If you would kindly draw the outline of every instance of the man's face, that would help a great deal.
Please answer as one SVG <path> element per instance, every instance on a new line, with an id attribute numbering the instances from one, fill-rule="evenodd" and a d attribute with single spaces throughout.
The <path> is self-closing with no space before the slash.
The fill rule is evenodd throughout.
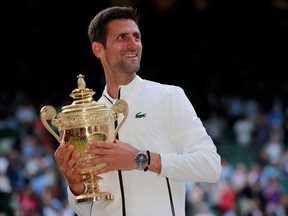
<path id="1" fill-rule="evenodd" d="M 104 65 L 102 66 L 108 66 L 113 71 L 123 73 L 136 73 L 140 68 L 140 64 L 142 51 L 141 34 L 138 27 L 134 21 L 129 19 L 122 19 L 118 20 L 114 20 L 109 23 L 107 27 L 108 28 L 106 42 L 106 47 L 104 50 L 104 55 L 102 55 L 101 61 Z"/>

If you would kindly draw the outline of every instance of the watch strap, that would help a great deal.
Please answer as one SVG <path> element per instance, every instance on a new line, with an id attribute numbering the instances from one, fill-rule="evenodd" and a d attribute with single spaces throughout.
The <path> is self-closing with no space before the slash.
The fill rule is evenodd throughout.
<path id="1" fill-rule="evenodd" d="M 150 151 L 149 150 L 145 151 L 147 152 L 148 160 L 147 166 L 144 168 L 145 173 L 149 168 L 148 166 L 150 165 L 151 158 L 150 153 Z"/>

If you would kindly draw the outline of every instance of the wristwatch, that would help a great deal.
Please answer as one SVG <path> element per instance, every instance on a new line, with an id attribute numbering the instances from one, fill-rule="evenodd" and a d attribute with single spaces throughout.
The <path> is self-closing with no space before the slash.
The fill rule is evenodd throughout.
<path id="1" fill-rule="evenodd" d="M 140 151 L 136 154 L 135 161 L 137 165 L 138 169 L 139 170 L 143 170 L 147 167 L 148 163 L 148 158 L 147 151 Z"/>

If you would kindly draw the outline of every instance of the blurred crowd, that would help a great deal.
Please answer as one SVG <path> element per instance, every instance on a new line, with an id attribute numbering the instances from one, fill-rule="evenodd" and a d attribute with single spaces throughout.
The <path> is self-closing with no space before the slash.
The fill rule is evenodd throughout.
<path id="1" fill-rule="evenodd" d="M 219 149 L 223 145 L 230 146 L 230 158 L 226 155 L 222 155 L 222 163 L 223 169 L 221 179 L 218 183 L 214 184 L 198 183 L 187 183 L 187 215 L 206 216 L 214 216 L 218 215 L 229 216 L 284 216 L 288 214 L 288 160 L 287 135 L 287 109 L 280 98 L 276 96 L 272 101 L 268 109 L 264 109 L 262 104 L 256 100 L 251 98 L 245 99 L 237 94 L 232 96 L 223 98 L 221 104 L 224 112 L 218 112 L 217 109 L 210 112 L 210 116 L 204 121 L 207 130 Z M 237 152 L 232 152 L 233 145 L 239 148 L 245 148 L 247 157 L 244 156 L 241 161 L 232 162 L 233 158 L 237 155 Z M 252 160 L 248 160 L 249 151 L 256 151 L 255 156 Z"/>
<path id="2" fill-rule="evenodd" d="M 235 215 L 248 216 L 268 216 L 272 215 L 283 216 L 287 214 L 288 206 L 287 190 L 288 160 L 288 154 L 286 132 L 286 108 L 280 98 L 275 97 L 271 104 L 270 109 L 263 109 L 261 104 L 256 100 L 244 98 L 238 95 L 232 95 L 210 100 L 210 108 L 209 115 L 202 121 L 208 132 L 219 149 L 222 145 L 237 145 L 241 147 L 257 146 L 259 150 L 254 160 L 249 164 L 244 160 L 233 164 L 227 156 L 222 157 L 223 170 L 221 180 L 215 184 L 187 182 L 187 216 L 214 216 L 218 215 L 231 216 Z M 54 152 L 59 144 L 43 125 L 39 117 L 40 104 L 32 100 L 26 95 L 20 92 L 13 97 L 12 101 L 3 91 L 0 96 L 0 215 L 28 216 L 32 215 L 41 216 L 75 216 L 74 212 L 70 209 L 67 201 L 65 180 L 59 173 L 54 160 Z"/>
<path id="3" fill-rule="evenodd" d="M 53 139 L 40 120 L 39 111 L 33 100 L 20 93 L 13 98 L 11 104 L 11 99 L 3 91 L 0 100 L 0 111 L 1 115 L 0 124 L 0 215 L 30 216 L 47 215 L 51 216 L 55 215 L 70 216 L 75 215 L 73 211 L 69 208 L 66 198 L 66 185 L 64 180 L 58 171 L 54 159 L 54 153 L 57 143 Z"/>

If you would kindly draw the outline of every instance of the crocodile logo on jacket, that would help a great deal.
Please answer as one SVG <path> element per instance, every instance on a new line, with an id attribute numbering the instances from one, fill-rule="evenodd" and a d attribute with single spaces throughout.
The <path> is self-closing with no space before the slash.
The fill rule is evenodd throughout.
<path id="1" fill-rule="evenodd" d="M 146 117 L 146 113 L 138 112 L 135 116 L 135 118 L 141 118 Z"/>

